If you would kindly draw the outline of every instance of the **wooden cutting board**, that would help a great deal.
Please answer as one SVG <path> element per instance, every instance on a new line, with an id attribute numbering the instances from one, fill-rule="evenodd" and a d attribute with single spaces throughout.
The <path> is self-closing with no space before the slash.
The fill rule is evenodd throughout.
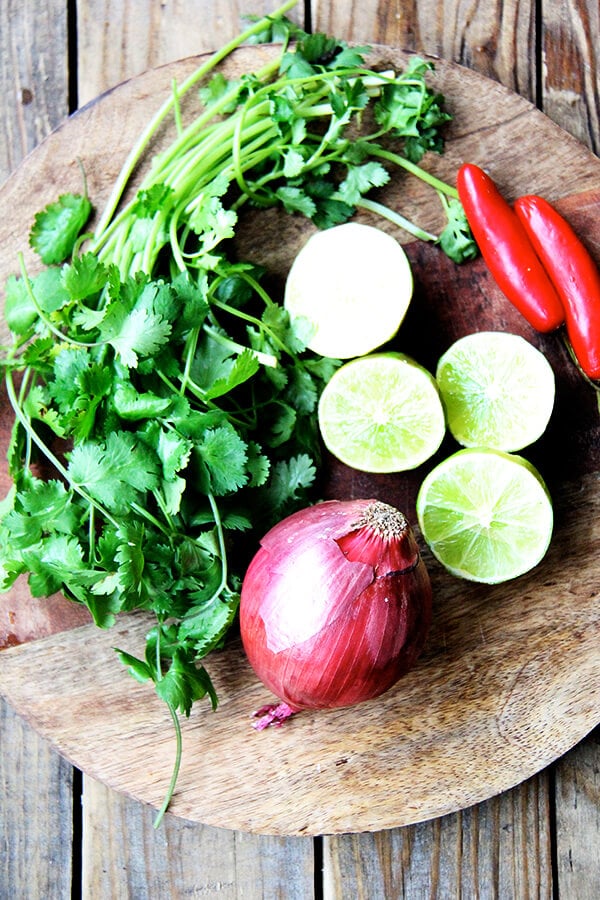
<path id="1" fill-rule="evenodd" d="M 221 701 L 216 713 L 199 703 L 184 724 L 183 764 L 171 812 L 184 818 L 233 829 L 276 834 L 312 834 L 378 830 L 436 817 L 479 802 L 528 778 L 579 742 L 598 723 L 600 704 L 600 479 L 600 417 L 594 391 L 578 377 L 558 336 L 535 335 L 496 289 L 480 259 L 458 268 L 433 248 L 363 215 L 362 219 L 385 228 L 403 243 L 414 267 L 416 290 L 411 309 L 395 343 L 433 369 L 440 353 L 458 336 L 475 330 L 502 329 L 522 334 L 546 352 L 557 375 L 557 404 L 547 435 L 524 454 L 539 466 L 554 496 L 556 531 L 548 556 L 536 570 L 511 583 L 490 588 L 451 578 L 424 549 L 434 588 L 434 626 L 425 652 L 415 669 L 381 699 L 347 710 L 301 713 L 282 728 L 256 733 L 250 726 L 251 711 L 273 698 L 255 679 L 236 641 L 207 661 Z M 59 597 L 33 601 L 24 582 L 0 598 L 0 692 L 58 751 L 91 776 L 142 801 L 159 806 L 169 782 L 175 743 L 168 711 L 149 688 L 135 682 L 116 659 L 114 646 L 139 655 L 149 623 L 144 615 L 127 615 L 109 632 L 97 630 L 82 610 Z M 534 191 L 557 203 L 600 262 L 600 161 L 520 97 L 464 68 L 437 59 L 433 78 L 454 117 L 443 156 L 426 159 L 429 169 L 451 182 L 462 160 L 485 165 L 509 198 Z M 81 162 L 93 202 L 100 208 L 131 144 L 177 79 L 182 80 L 199 62 L 196 57 L 154 70 L 117 87 L 69 119 L 33 153 L 0 191 L 0 281 L 17 270 L 17 253 L 24 250 L 27 266 L 36 267 L 26 241 L 34 213 L 64 191 L 81 189 Z M 247 217 L 238 241 L 240 253 L 268 266 L 274 285 L 281 285 L 293 257 L 313 229 L 306 221 L 270 210 Z M 432 462 L 409 476 L 368 476 L 330 463 L 326 496 L 375 496 L 401 506 L 414 523 L 414 497 L 425 470 L 455 447 L 449 439 Z M 433 191 L 397 174 L 381 198 L 433 231 L 440 225 L 439 203 Z M 270 47 L 240 49 L 226 65 L 227 75 L 253 70 L 273 53 Z M 372 61 L 403 66 L 407 56 L 391 48 L 375 47 Z M 5 395 L 1 399 L 0 437 L 5 450 L 12 421 Z M 0 479 L 2 494 L 10 487 L 4 464 Z"/>

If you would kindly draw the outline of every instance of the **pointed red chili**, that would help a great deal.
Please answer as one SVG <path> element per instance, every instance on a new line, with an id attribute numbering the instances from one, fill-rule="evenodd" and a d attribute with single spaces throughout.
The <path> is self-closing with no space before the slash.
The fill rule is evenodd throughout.
<path id="1" fill-rule="evenodd" d="M 590 379 L 600 379 L 600 271 L 587 249 L 569 224 L 548 201 L 534 194 L 518 198 L 514 205 L 515 212 L 525 228 L 535 249 L 555 287 L 564 308 L 567 334 L 575 355 L 582 369 Z"/>
<path id="2" fill-rule="evenodd" d="M 467 163 L 461 166 L 457 178 L 457 189 L 472 233 L 491 274 L 505 295 L 535 329 L 541 332 L 549 332 L 558 328 L 564 321 L 564 311 L 557 293 L 530 241 L 522 223 L 510 205 L 501 194 L 493 180 L 480 167 Z"/>

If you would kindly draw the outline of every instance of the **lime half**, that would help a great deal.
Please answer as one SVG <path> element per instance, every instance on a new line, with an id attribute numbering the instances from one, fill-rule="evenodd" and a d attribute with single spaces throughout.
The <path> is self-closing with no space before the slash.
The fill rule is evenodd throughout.
<path id="1" fill-rule="evenodd" d="M 383 473 L 407 470 L 417 467 L 436 452 L 445 434 L 444 412 L 435 381 L 429 372 L 404 354 L 390 352 L 373 354 L 347 362 L 336 371 L 322 392 L 318 409 L 318 420 L 323 441 L 331 453 L 347 465 L 366 472 Z"/>
<path id="2" fill-rule="evenodd" d="M 553 530 L 553 511 L 550 496 L 542 477 L 532 464 L 520 457 L 489 449 L 463 449 L 447 458 L 433 469 L 423 481 L 417 499 L 417 516 L 423 536 L 435 557 L 453 574 L 474 581 L 495 584 L 514 578 L 530 570 L 540 562 L 548 548 Z"/>
<path id="3" fill-rule="evenodd" d="M 303 333 L 308 333 L 307 347 L 320 355 L 342 359 L 364 355 L 380 347 L 395 335 L 406 314 L 413 292 L 412 270 L 404 250 L 392 236 L 373 226 L 350 222 L 313 234 L 295 257 L 286 281 L 284 303 L 293 323 L 299 323 Z"/>
<path id="4" fill-rule="evenodd" d="M 555 396 L 555 382 L 553 370 L 546 358 L 539 350 L 521 336 L 504 332 L 481 332 L 468 335 L 455 342 L 439 360 L 436 372 L 436 378 L 446 411 L 448 426 L 455 439 L 465 447 L 486 447 L 508 451 L 517 451 L 533 443 L 544 433 L 552 412 Z"/>

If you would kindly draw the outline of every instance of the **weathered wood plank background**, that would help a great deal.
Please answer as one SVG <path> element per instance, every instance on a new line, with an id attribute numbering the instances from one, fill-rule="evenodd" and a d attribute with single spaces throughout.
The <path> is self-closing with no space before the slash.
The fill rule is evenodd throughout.
<path id="1" fill-rule="evenodd" d="M 554 766 L 504 795 L 444 819 L 378 834 L 316 839 L 259 837 L 189 824 L 168 816 L 161 831 L 153 831 L 153 812 L 77 773 L 0 702 L 0 897 L 32 900 L 74 897 L 138 900 L 187 897 L 352 898 L 549 898 L 596 900 L 600 895 L 600 749 L 597 731 Z M 5 0 L 0 5 L 0 180 L 4 179 L 36 144 L 71 111 L 128 76 L 176 58 L 215 48 L 239 31 L 241 15 L 268 13 L 276 4 L 252 0 Z M 499 81 L 536 103 L 547 115 L 598 154 L 600 150 L 600 10 L 597 0 L 509 0 L 505 3 L 467 0 L 315 0 L 297 7 L 293 18 L 313 28 L 363 43 L 373 41 L 436 54 L 468 66 Z"/>

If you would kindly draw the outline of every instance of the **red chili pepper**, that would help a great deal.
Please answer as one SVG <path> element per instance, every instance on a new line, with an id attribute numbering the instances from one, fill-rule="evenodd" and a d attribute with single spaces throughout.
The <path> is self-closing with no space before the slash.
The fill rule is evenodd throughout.
<path id="1" fill-rule="evenodd" d="M 583 371 L 592 379 L 600 379 L 600 271 L 587 249 L 575 233 L 569 223 L 543 198 L 531 195 L 519 198 L 514 205 L 515 212 L 525 228 L 534 247 L 557 291 L 565 311 L 566 330 L 574 353 Z"/>
<path id="2" fill-rule="evenodd" d="M 530 241 L 523 225 L 510 205 L 502 196 L 493 180 L 478 166 L 468 163 L 462 165 L 457 175 L 457 189 L 472 233 L 491 274 L 505 295 L 535 329 L 541 332 L 549 332 L 558 328 L 564 321 L 564 311 L 557 293 Z"/>

